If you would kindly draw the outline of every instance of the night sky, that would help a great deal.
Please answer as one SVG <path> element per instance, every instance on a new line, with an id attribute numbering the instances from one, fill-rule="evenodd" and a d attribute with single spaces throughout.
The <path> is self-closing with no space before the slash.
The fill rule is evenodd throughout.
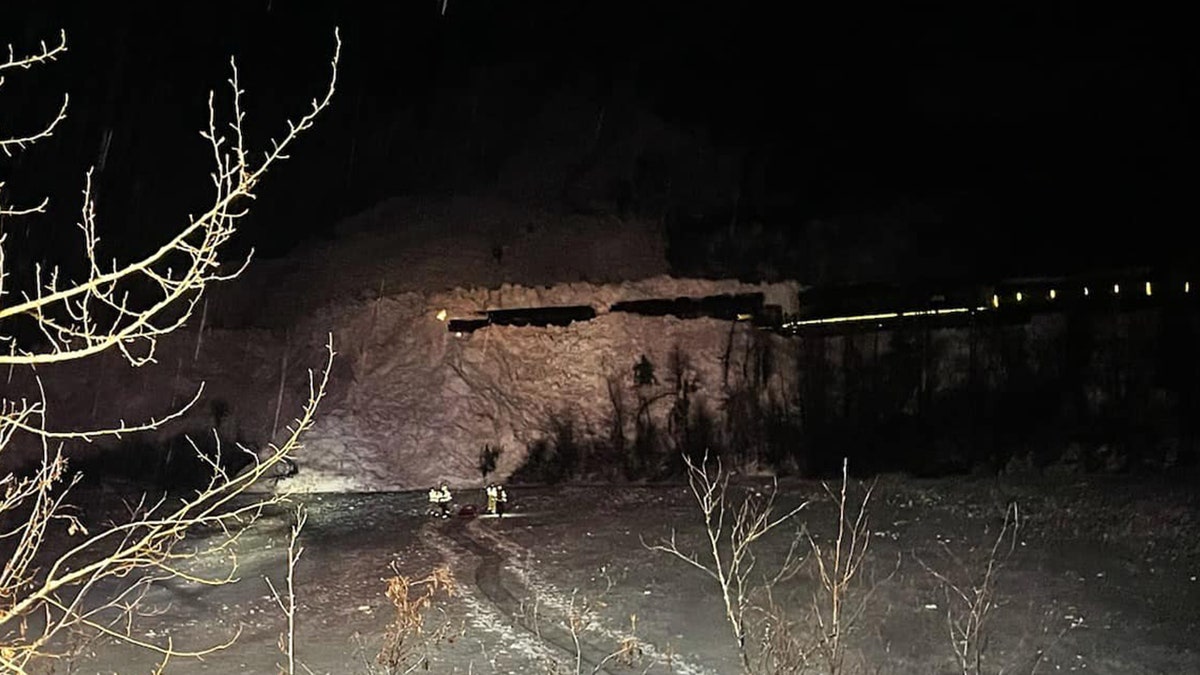
<path id="1" fill-rule="evenodd" d="M 60 134 L 2 168 L 11 199 L 49 192 L 57 209 L 52 218 L 5 224 L 15 245 L 37 250 L 70 226 L 85 167 L 99 162 L 105 137 L 111 135 L 100 176 L 101 226 L 114 251 L 173 226 L 205 200 L 206 147 L 197 136 L 208 89 L 222 85 L 231 53 L 242 68 L 252 135 L 262 141 L 322 89 L 336 25 L 345 41 L 339 87 L 332 110 L 265 184 L 243 238 L 267 256 L 283 256 L 307 239 L 334 237 L 336 221 L 393 196 L 441 196 L 490 189 L 506 180 L 507 160 L 552 136 L 531 121 L 564 91 L 586 117 L 620 99 L 733 158 L 741 177 L 711 189 L 730 198 L 723 204 L 661 203 L 653 216 L 669 224 L 677 267 L 730 271 L 688 251 L 732 221 L 759 224 L 754 235 L 785 243 L 765 251 L 780 275 L 811 279 L 814 222 L 831 249 L 880 248 L 875 257 L 895 259 L 875 275 L 1018 276 L 1136 265 L 1195 266 L 1193 250 L 1181 244 L 1194 224 L 1197 64 L 1183 17 L 1126 8 L 1118 13 L 1051 2 L 983 9 L 972 3 L 889 3 L 885 8 L 838 3 L 508 2 L 429 1 L 370 4 L 255 0 L 236 3 L 28 3 L 7 12 L 0 39 L 25 48 L 67 29 L 71 52 L 37 72 L 12 74 L 0 95 L 0 124 L 25 125 L 56 108 L 62 90 L 72 93 L 71 116 Z"/>

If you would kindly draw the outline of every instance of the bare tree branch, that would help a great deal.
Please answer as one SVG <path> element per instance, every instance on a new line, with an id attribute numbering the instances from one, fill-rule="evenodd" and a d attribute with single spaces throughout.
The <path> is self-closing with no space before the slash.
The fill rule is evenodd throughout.
<path id="1" fill-rule="evenodd" d="M 684 455 L 690 489 L 703 517 L 708 549 L 703 559 L 697 553 L 680 550 L 674 530 L 668 539 L 652 545 L 642 544 L 649 549 L 669 554 L 700 570 L 716 581 L 720 589 L 725 618 L 737 642 L 744 670 L 749 673 L 752 668 L 750 653 L 747 648 L 747 613 L 751 605 L 751 595 L 757 584 L 750 579 L 756 563 L 752 545 L 778 526 L 790 520 L 810 504 L 806 500 L 779 517 L 773 517 L 777 492 L 777 485 L 766 494 L 748 494 L 736 507 L 728 503 L 729 475 L 717 459 L 715 469 L 709 470 L 707 452 L 700 465 L 696 465 L 689 456 Z M 794 545 L 775 578 L 779 577 L 796 564 Z"/>
<path id="2" fill-rule="evenodd" d="M 33 293 L 14 305 L 0 305 L 0 323 L 19 318 L 33 321 L 46 338 L 46 343 L 21 348 L 13 337 L 0 334 L 0 341 L 9 343 L 8 354 L 0 353 L 0 365 L 35 365 L 80 359 L 117 347 L 133 366 L 153 362 L 157 338 L 176 330 L 189 319 L 208 284 L 237 276 L 249 260 L 222 274 L 220 252 L 236 231 L 236 222 L 246 214 L 243 202 L 254 198 L 254 188 L 272 165 L 288 157 L 284 152 L 304 132 L 311 128 L 317 116 L 328 106 L 334 93 L 341 43 L 339 37 L 331 65 L 332 75 L 323 96 L 312 100 L 309 111 L 295 122 L 288 121 L 286 134 L 271 142 L 260 163 L 251 165 L 241 129 L 241 94 L 236 67 L 229 81 L 233 102 L 233 142 L 218 132 L 214 95 L 210 93 L 208 127 L 201 134 L 212 146 L 215 168 L 211 175 L 215 190 L 213 206 L 144 258 L 104 272 L 99 264 L 91 170 L 87 171 L 80 223 L 89 270 L 88 278 L 79 282 L 61 282 L 56 268 L 45 279 L 38 268 Z M 133 287 L 148 283 L 153 290 L 147 297 L 132 298 Z M 180 258 L 188 263 L 179 271 L 170 265 Z M 142 352 L 134 354 L 132 345 L 139 345 Z"/>
<path id="3" fill-rule="evenodd" d="M 4 236 L 0 233 L 0 366 L 30 368 L 37 398 L 0 395 L 0 455 L 20 436 L 41 448 L 40 462 L 26 474 L 0 477 L 0 632 L 0 671 L 23 674 L 67 653 L 61 638 L 76 631 L 114 639 L 158 654 L 158 673 L 174 658 L 204 656 L 232 645 L 237 633 L 212 645 L 185 649 L 168 639 L 158 642 L 136 636 L 133 625 L 147 591 L 165 580 L 215 586 L 237 581 L 237 546 L 243 533 L 269 508 L 288 498 L 277 490 L 249 500 L 240 498 L 298 451 L 327 387 L 334 354 L 330 337 L 324 369 L 309 376 L 309 399 L 280 442 L 257 454 L 239 446 L 251 462 L 248 469 L 231 475 L 220 461 L 190 444 L 209 472 L 205 486 L 175 501 L 140 499 L 129 508 L 128 518 L 90 533 L 70 500 L 80 475 L 68 473 L 64 444 L 158 429 L 191 409 L 204 391 L 202 384 L 187 402 L 155 417 L 89 429 L 55 429 L 51 423 L 39 365 L 76 361 L 108 351 L 118 351 L 133 367 L 153 362 L 158 339 L 185 325 L 209 285 L 238 276 L 249 259 L 230 265 L 224 259 L 225 244 L 233 237 L 260 180 L 328 105 L 335 90 L 341 43 L 336 30 L 329 85 L 262 153 L 251 153 L 241 127 L 245 116 L 236 63 L 228 82 L 232 101 L 227 122 L 218 115 L 214 96 L 210 93 L 206 128 L 200 133 L 212 148 L 214 196 L 210 206 L 143 258 L 123 264 L 101 262 L 91 170 L 86 173 L 79 222 L 87 271 L 83 280 L 66 280 L 56 267 L 35 266 L 29 290 L 11 303 Z M 66 52 L 65 33 L 57 45 L 42 44 L 40 52 L 19 57 L 11 47 L 0 71 L 31 69 Z M 0 148 L 6 156 L 52 134 L 65 117 L 66 98 L 58 114 L 37 132 L 0 138 Z M 0 208 L 0 216 L 18 216 L 45 210 L 46 201 L 31 208 Z M 213 556 L 220 565 L 216 571 L 199 572 L 194 562 Z M 198 530 L 217 533 L 194 546 Z M 67 545 L 48 543 L 52 537 L 66 536 Z"/>

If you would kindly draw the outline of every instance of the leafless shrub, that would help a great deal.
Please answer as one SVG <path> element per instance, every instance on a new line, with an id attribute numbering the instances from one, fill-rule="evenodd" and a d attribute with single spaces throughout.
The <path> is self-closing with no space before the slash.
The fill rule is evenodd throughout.
<path id="1" fill-rule="evenodd" d="M 824 546 L 806 529 L 806 533 L 819 586 L 812 598 L 811 617 L 819 633 L 814 651 L 830 674 L 844 673 L 846 650 L 845 637 L 866 608 L 871 594 L 869 589 L 855 597 L 852 592 L 854 585 L 860 574 L 870 546 L 870 532 L 868 528 L 868 508 L 874 489 L 874 483 L 867 486 L 862 496 L 858 497 L 849 494 L 848 460 L 844 460 L 840 485 L 836 490 L 827 484 L 823 484 L 824 491 L 835 503 L 838 517 L 836 534 L 832 542 Z"/>
<path id="2" fill-rule="evenodd" d="M 669 538 L 653 545 L 643 544 L 647 548 L 674 556 L 702 572 L 716 582 L 720 591 L 725 618 L 733 634 L 744 671 L 755 672 L 757 660 L 752 653 L 753 645 L 747 643 L 748 629 L 747 616 L 752 606 L 752 593 L 761 585 L 752 580 L 756 562 L 753 548 L 760 539 L 779 526 L 789 521 L 810 503 L 804 501 L 777 518 L 774 513 L 777 490 L 773 488 L 766 493 L 750 493 L 737 504 L 731 503 L 729 492 L 729 473 L 723 469 L 719 459 L 713 469 L 708 468 L 707 454 L 699 466 L 684 454 L 690 488 L 703 516 L 708 547 L 703 555 L 680 549 L 674 529 Z M 795 540 L 779 570 L 764 583 L 769 586 L 794 573 L 801 559 Z"/>
<path id="3" fill-rule="evenodd" d="M 627 668 L 637 667 L 643 660 L 646 655 L 644 645 L 637 635 L 637 618 L 636 614 L 630 614 L 630 625 L 627 633 L 619 639 L 615 650 L 611 653 L 611 657 L 615 664 Z M 646 671 L 650 666 L 646 664 Z"/>
<path id="4" fill-rule="evenodd" d="M 954 653 L 957 667 L 963 675 L 982 675 L 989 642 L 989 620 L 998 603 L 995 590 L 998 574 L 1015 550 L 1021 525 L 1018 505 L 1014 502 L 1007 506 L 1001 527 L 982 562 L 967 560 L 953 552 L 945 541 L 939 542 L 945 565 L 935 566 L 921 559 L 920 564 L 940 585 L 946 601 L 946 624 L 950 643 Z"/>
<path id="5" fill-rule="evenodd" d="M 577 592 L 573 592 L 565 622 L 570 633 L 574 649 L 574 675 L 589 673 L 593 675 L 604 671 L 607 665 L 619 666 L 630 669 L 644 666 L 643 673 L 650 668 L 654 661 L 645 659 L 644 645 L 637 636 L 637 615 L 631 615 L 629 629 L 622 634 L 611 648 L 588 670 L 585 666 L 583 658 L 583 644 L 584 636 L 595 620 L 591 615 L 593 610 L 592 604 L 586 599 L 580 597 Z"/>
<path id="6" fill-rule="evenodd" d="M 392 566 L 393 575 L 386 580 L 387 587 L 385 593 L 393 608 L 392 619 L 385 632 L 382 645 L 372 664 L 368 661 L 365 665 L 370 673 L 382 672 L 387 674 L 408 673 L 420 669 L 429 669 L 431 653 L 444 642 L 453 642 L 461 633 L 438 603 L 454 596 L 458 584 L 447 566 L 438 567 L 422 578 L 415 579 L 400 572 L 395 562 Z M 430 614 L 435 610 L 438 615 L 437 621 L 431 621 Z"/>
<path id="7" fill-rule="evenodd" d="M 839 487 L 822 486 L 837 509 L 837 527 L 832 539 L 825 544 L 805 526 L 797 528 L 781 563 L 774 573 L 752 580 L 756 560 L 752 548 L 758 540 L 811 504 L 806 500 L 778 518 L 774 514 L 776 490 L 746 495 L 739 503 L 731 503 L 728 497 L 729 474 L 718 464 L 713 471 L 685 459 L 689 473 L 689 484 L 703 515 L 709 550 L 704 557 L 680 550 L 674 530 L 668 540 L 648 547 L 674 556 L 701 570 L 716 581 L 721 592 L 726 621 L 731 627 L 745 673 L 800 673 L 816 669 L 833 674 L 846 672 L 846 637 L 868 605 L 873 587 L 856 589 L 871 542 L 867 515 L 875 484 L 868 485 L 860 494 L 853 494 L 845 460 Z M 816 585 L 807 602 L 808 612 L 797 613 L 788 609 L 796 603 L 776 597 L 782 588 L 806 569 L 811 569 Z"/>
<path id="8" fill-rule="evenodd" d="M 132 624 L 142 598 L 152 585 L 170 579 L 215 586 L 232 582 L 236 579 L 237 561 L 234 549 L 242 532 L 258 520 L 266 508 L 282 503 L 287 496 L 279 493 L 261 495 L 248 502 L 239 498 L 253 485 L 269 475 L 270 468 L 298 449 L 299 438 L 310 426 L 327 382 L 328 366 L 319 380 L 314 378 L 304 413 L 289 429 L 288 439 L 281 445 L 271 445 L 265 458 L 256 458 L 250 469 L 231 477 L 213 459 L 208 486 L 177 502 L 143 500 L 134 505 L 129 518 L 92 534 L 65 510 L 70 486 L 54 491 L 66 465 L 60 450 L 45 461 L 33 477 L 13 482 L 16 489 L 6 494 L 33 502 L 34 508 L 12 530 L 11 557 L 0 572 L 0 598 L 4 599 L 0 622 L 4 637 L 0 661 L 10 672 L 23 673 L 35 663 L 56 658 L 55 637 L 77 627 L 159 653 L 163 665 L 173 657 L 200 657 L 233 644 L 236 634 L 223 644 L 192 650 L 180 650 L 170 643 L 150 643 L 135 636 Z M 63 520 L 69 533 L 84 539 L 57 556 L 42 549 L 49 530 Z M 223 558 L 225 567 L 217 574 L 200 574 L 187 571 L 193 560 Z M 189 534 L 201 529 L 219 533 L 199 549 L 179 546 Z M 102 596 L 94 593 L 102 581 L 122 579 L 128 582 L 116 595 Z M 54 556 L 46 568 L 36 565 L 40 553 Z"/>
<path id="9" fill-rule="evenodd" d="M 602 621 L 596 610 L 605 604 L 602 599 L 614 587 L 611 577 L 606 576 L 609 585 L 595 597 L 585 597 L 576 589 L 572 591 L 569 600 L 555 607 L 547 607 L 543 597 L 536 597 L 522 604 L 522 620 L 538 638 L 551 644 L 557 644 L 570 654 L 570 663 L 548 658 L 542 666 L 546 675 L 595 675 L 606 671 L 611 667 L 647 672 L 659 661 L 650 654 L 646 644 L 637 636 L 637 615 L 630 615 L 628 629 L 620 631 L 616 638 L 605 647 L 592 646 L 600 642 L 612 639 L 613 633 L 601 627 Z M 570 645 L 561 644 L 563 631 Z"/>
<path id="10" fill-rule="evenodd" d="M 280 672 L 286 675 L 296 675 L 295 642 L 295 622 L 297 609 L 295 587 L 295 570 L 304 549 L 299 544 L 299 538 L 307 520 L 307 514 L 301 505 L 295 509 L 295 519 L 291 528 L 288 541 L 285 594 L 278 590 L 267 576 L 265 580 L 271 592 L 272 597 L 286 618 L 286 629 L 279 637 L 279 649 L 286 659 L 286 665 L 280 665 Z"/>
<path id="11" fill-rule="evenodd" d="M 756 673 L 803 673 L 809 670 L 814 660 L 816 645 L 810 630 L 805 630 L 805 626 L 784 607 L 786 603 L 778 601 L 775 596 L 775 590 L 770 584 L 761 589 L 761 597 L 754 604 L 755 619 L 749 627 L 755 649 L 752 658 L 752 671 Z"/>
<path id="12" fill-rule="evenodd" d="M 238 276 L 248 259 L 230 267 L 223 254 L 260 181 L 329 104 L 335 88 L 340 38 L 331 61 L 332 73 L 326 90 L 261 154 L 252 153 L 242 133 L 242 89 L 232 60 L 230 112 L 226 120 L 219 119 L 213 93 L 209 93 L 208 120 L 202 135 L 212 147 L 214 196 L 210 206 L 141 260 L 105 263 L 98 259 L 96 213 L 91 171 L 87 172 L 79 222 L 86 265 L 83 280 L 70 280 L 56 268 L 37 268 L 24 293 L 9 289 L 3 234 L 0 238 L 0 368 L 28 368 L 37 387 L 25 397 L 8 390 L 0 398 L 0 455 L 22 442 L 41 451 L 39 464 L 26 475 L 9 474 L 0 479 L 0 625 L 0 671 L 23 674 L 63 656 L 65 638 L 74 631 L 102 636 L 157 652 L 160 672 L 172 658 L 205 655 L 234 642 L 184 650 L 167 641 L 154 643 L 137 637 L 132 627 L 139 603 L 152 584 L 171 578 L 215 586 L 235 580 L 235 546 L 242 531 L 285 496 L 271 493 L 248 501 L 239 498 L 294 453 L 324 393 L 330 369 L 310 376 L 309 400 L 282 440 L 251 458 L 251 468 L 231 476 L 216 461 L 202 454 L 210 472 L 208 483 L 180 501 L 139 501 L 125 520 L 90 533 L 73 511 L 69 496 L 79 477 L 68 472 L 64 444 L 151 430 L 183 415 L 200 398 L 200 390 L 184 405 L 147 420 L 95 429 L 55 429 L 36 367 L 78 361 L 107 352 L 119 352 L 133 367 L 153 363 L 158 339 L 180 328 L 190 319 L 210 284 Z M 8 59 L 0 62 L 0 87 L 7 72 L 32 69 L 67 52 L 65 33 L 30 56 L 17 56 L 10 45 Z M 39 130 L 0 138 L 0 149 L 7 157 L 52 135 L 66 116 L 67 97 L 56 115 Z M 188 571 L 190 562 L 203 555 L 223 556 L 227 564 L 219 574 L 205 575 Z M 45 212 L 48 199 L 34 205 L 14 206 L 0 201 L 0 218 Z M 198 549 L 179 546 L 198 528 L 220 533 Z M 116 594 L 100 594 L 102 582 L 126 582 Z M 65 553 L 49 545 L 51 539 L 68 537 Z"/>

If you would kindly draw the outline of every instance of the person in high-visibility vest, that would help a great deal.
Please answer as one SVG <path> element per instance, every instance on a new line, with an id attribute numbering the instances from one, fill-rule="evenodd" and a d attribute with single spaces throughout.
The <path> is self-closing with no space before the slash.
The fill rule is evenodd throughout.
<path id="1" fill-rule="evenodd" d="M 494 485 L 495 499 L 495 506 L 494 511 L 498 517 L 503 517 L 506 508 L 507 498 L 506 490 L 500 485 Z"/>
<path id="2" fill-rule="evenodd" d="M 489 514 L 495 514 L 497 511 L 497 500 L 498 496 L 497 485 L 489 483 L 485 488 L 486 500 L 486 512 Z"/>
<path id="3" fill-rule="evenodd" d="M 438 488 L 431 488 L 429 492 L 429 502 L 438 508 L 436 514 L 443 518 L 448 518 L 450 515 L 450 509 L 452 497 L 447 485 L 444 483 Z"/>

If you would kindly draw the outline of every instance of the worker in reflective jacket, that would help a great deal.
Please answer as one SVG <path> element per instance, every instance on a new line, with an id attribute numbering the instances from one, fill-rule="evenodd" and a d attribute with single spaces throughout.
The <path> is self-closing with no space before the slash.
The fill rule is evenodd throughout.
<path id="1" fill-rule="evenodd" d="M 450 508 L 452 497 L 447 485 L 443 483 L 437 488 L 431 488 L 429 492 L 429 501 L 437 509 L 431 508 L 431 513 L 447 519 L 450 515 Z"/>
<path id="2" fill-rule="evenodd" d="M 489 514 L 496 514 L 497 502 L 498 494 L 496 485 L 490 483 L 485 487 L 486 501 L 486 512 Z"/>
<path id="3" fill-rule="evenodd" d="M 494 485 L 495 499 L 495 507 L 493 511 L 499 518 L 503 516 L 506 508 L 507 498 L 506 490 L 500 485 Z"/>

